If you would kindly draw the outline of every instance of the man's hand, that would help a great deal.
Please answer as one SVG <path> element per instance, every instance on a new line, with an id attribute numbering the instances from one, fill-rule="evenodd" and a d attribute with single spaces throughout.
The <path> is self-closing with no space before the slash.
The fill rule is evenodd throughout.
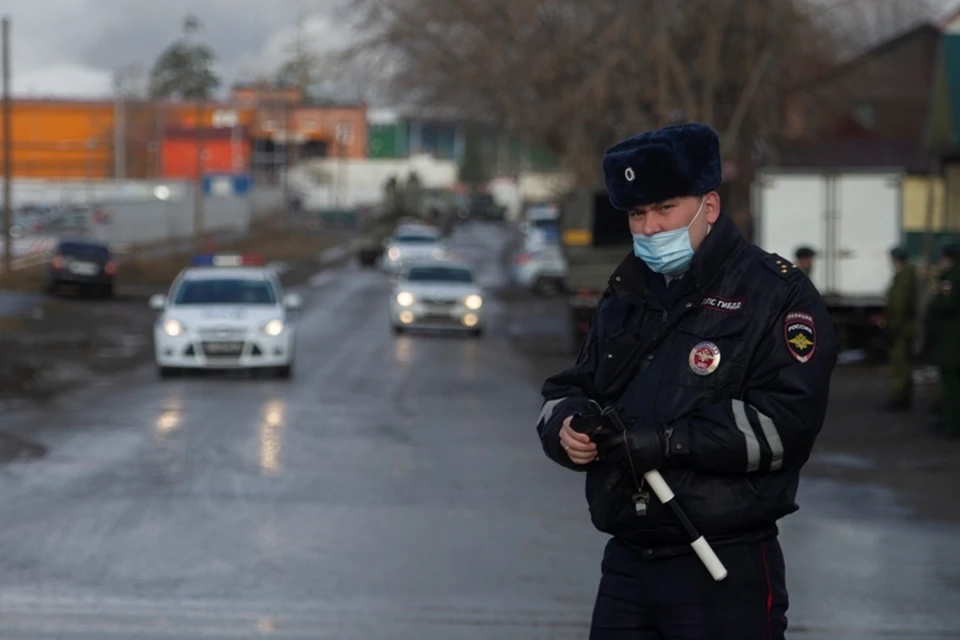
<path id="1" fill-rule="evenodd" d="M 570 425 L 573 416 L 568 416 L 563 422 L 559 433 L 561 445 L 566 452 L 571 461 L 577 464 L 584 465 L 594 461 L 597 457 L 597 446 L 591 440 L 587 434 L 579 433 L 573 430 Z"/>

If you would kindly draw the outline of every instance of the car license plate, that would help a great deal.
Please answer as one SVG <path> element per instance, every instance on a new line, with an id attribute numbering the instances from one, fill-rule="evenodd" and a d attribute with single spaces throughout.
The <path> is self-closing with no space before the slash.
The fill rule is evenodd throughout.
<path id="1" fill-rule="evenodd" d="M 74 274 L 91 276 L 99 273 L 100 269 L 98 265 L 94 263 L 84 262 L 71 262 L 68 269 Z"/>
<path id="2" fill-rule="evenodd" d="M 453 307 L 452 305 L 446 304 L 429 304 L 424 306 L 427 314 L 434 316 L 445 316 L 449 315 Z"/>
<path id="3" fill-rule="evenodd" d="M 240 355 L 243 349 L 243 342 L 232 341 L 234 342 L 203 342 L 203 349 L 206 354 L 212 356 L 233 356 Z"/>

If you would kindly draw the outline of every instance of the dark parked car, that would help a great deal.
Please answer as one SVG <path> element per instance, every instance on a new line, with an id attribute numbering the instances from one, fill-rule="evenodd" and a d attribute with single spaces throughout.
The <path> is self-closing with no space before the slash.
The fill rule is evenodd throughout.
<path id="1" fill-rule="evenodd" d="M 47 286 L 48 292 L 53 293 L 63 284 L 95 293 L 102 297 L 112 297 L 117 268 L 109 248 L 103 243 L 86 239 L 72 240 L 61 239 L 58 243 L 49 264 Z"/>

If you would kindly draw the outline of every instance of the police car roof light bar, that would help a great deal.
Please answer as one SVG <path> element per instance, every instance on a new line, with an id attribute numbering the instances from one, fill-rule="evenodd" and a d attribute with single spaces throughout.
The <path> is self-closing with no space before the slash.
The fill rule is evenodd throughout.
<path id="1" fill-rule="evenodd" d="M 201 254 L 192 257 L 191 266 L 237 267 L 242 266 L 264 266 L 264 261 L 262 257 L 256 254 Z"/>

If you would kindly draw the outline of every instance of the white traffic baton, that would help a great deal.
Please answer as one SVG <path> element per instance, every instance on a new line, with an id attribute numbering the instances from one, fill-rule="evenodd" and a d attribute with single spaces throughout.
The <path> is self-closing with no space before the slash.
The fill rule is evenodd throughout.
<path id="1" fill-rule="evenodd" d="M 673 514 L 685 531 L 691 541 L 690 545 L 714 580 L 719 582 L 725 579 L 728 573 L 724 566 L 706 539 L 698 531 L 677 502 L 674 494 L 658 470 L 651 470 L 644 473 L 644 478 L 661 503 L 670 508 Z"/>
<path id="2" fill-rule="evenodd" d="M 714 580 L 719 582 L 727 578 L 728 572 L 705 537 L 699 532 L 677 501 L 675 495 L 658 470 L 650 470 L 643 474 L 644 479 L 662 504 L 669 508 L 689 539 L 689 544 Z M 614 406 L 607 406 L 601 413 L 598 420 L 608 419 L 616 431 L 625 434 L 628 428 Z M 571 420 L 571 429 L 591 436 L 591 428 L 597 426 L 586 416 L 578 416 L 581 420 Z"/>

